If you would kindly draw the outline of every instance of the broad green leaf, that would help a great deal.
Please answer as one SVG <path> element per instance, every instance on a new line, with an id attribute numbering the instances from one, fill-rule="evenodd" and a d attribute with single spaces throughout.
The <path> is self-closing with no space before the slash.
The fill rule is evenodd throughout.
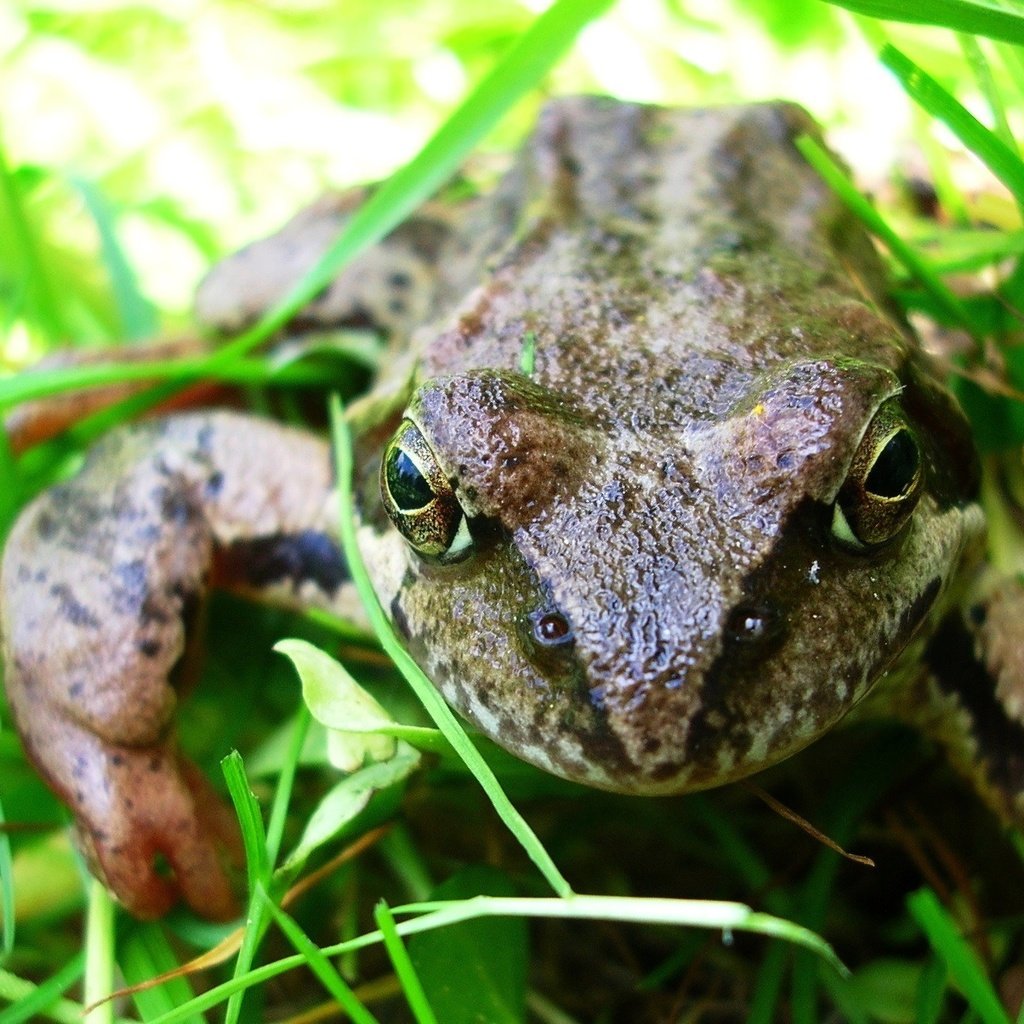
<path id="1" fill-rule="evenodd" d="M 310 816 L 300 841 L 285 863 L 285 868 L 291 868 L 305 860 L 313 850 L 334 838 L 365 807 L 373 793 L 402 781 L 417 768 L 421 756 L 404 742 L 397 745 L 395 756 L 388 760 L 369 764 L 343 779 L 330 790 Z"/>
<path id="2" fill-rule="evenodd" d="M 493 917 L 474 920 L 414 936 L 409 943 L 409 953 L 431 1005 L 444 1024 L 519 1024 L 524 1021 L 528 955 L 528 936 L 525 919 L 513 917 Z M 481 895 L 513 896 L 514 888 L 506 876 L 494 869 L 481 865 L 471 867 L 438 886 L 432 899 L 455 900 Z M 453 963 L 460 965 L 460 970 L 452 970 Z"/>
<path id="3" fill-rule="evenodd" d="M 393 719 L 379 703 L 361 687 L 342 665 L 308 642 L 301 640 L 285 640 L 275 645 L 275 649 L 291 659 L 300 677 L 304 699 L 314 718 L 329 729 L 327 750 L 330 762 L 341 771 L 354 772 L 366 761 L 386 761 L 394 755 L 396 747 L 394 738 L 373 731 L 393 724 Z"/>

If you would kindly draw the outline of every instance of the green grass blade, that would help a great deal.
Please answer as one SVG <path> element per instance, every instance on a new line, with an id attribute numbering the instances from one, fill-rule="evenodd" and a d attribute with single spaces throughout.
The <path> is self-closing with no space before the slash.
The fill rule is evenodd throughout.
<path id="1" fill-rule="evenodd" d="M 897 76 L 907 93 L 931 115 L 945 123 L 968 149 L 972 151 L 1012 193 L 1019 206 L 1024 210 L 1024 161 L 992 131 L 986 127 L 943 87 L 910 59 L 889 43 L 880 53 L 880 60 Z"/>
<path id="2" fill-rule="evenodd" d="M 266 904 L 270 914 L 281 930 L 297 951 L 305 960 L 309 968 L 321 982 L 323 986 L 355 1024 L 377 1024 L 377 1020 L 369 1010 L 361 1004 L 350 987 L 320 950 L 306 935 L 294 920 L 267 898 Z"/>
<path id="3" fill-rule="evenodd" d="M 352 487 L 353 459 L 350 432 L 336 398 L 331 406 L 333 439 L 337 463 L 336 475 L 339 493 L 340 536 L 347 564 L 371 623 L 385 651 L 393 660 L 435 723 L 481 785 L 499 816 L 517 839 L 556 893 L 565 897 L 571 893 L 571 888 L 533 831 L 505 794 L 496 777 L 434 686 L 400 643 L 390 622 L 377 599 L 356 541 Z"/>
<path id="4" fill-rule="evenodd" d="M 157 360 L 135 363 L 97 363 L 50 370 L 32 370 L 0 380 L 0 408 L 9 407 L 19 403 L 58 394 L 125 382 L 149 381 L 166 378 L 182 386 L 202 378 L 243 385 L 323 386 L 324 376 L 322 368 L 301 363 L 278 366 L 263 359 L 238 360 L 211 370 L 205 357 L 188 357 L 174 360 Z"/>
<path id="5" fill-rule="evenodd" d="M 26 318 L 37 325 L 51 345 L 66 341 L 68 332 L 60 303 L 46 264 L 41 255 L 34 230 L 22 199 L 21 190 L 8 164 L 2 143 L 0 143 L 0 205 L 3 209 L 10 234 L 5 240 L 6 258 L 22 292 Z"/>
<path id="6" fill-rule="evenodd" d="M 0 960 L 5 962 L 15 947 L 15 906 L 13 882 L 13 860 L 9 836 L 3 826 L 5 819 L 2 803 L 0 803 L 0 916 L 2 916 L 2 956 Z"/>
<path id="7" fill-rule="evenodd" d="M 485 134 L 561 57 L 585 25 L 609 9 L 615 0 L 558 0 L 536 19 L 499 64 L 479 84 L 430 139 L 416 157 L 385 181 L 349 220 L 341 234 L 314 267 L 253 327 L 211 358 L 211 366 L 227 362 L 252 348 L 289 321 L 297 310 L 318 294 L 359 251 L 383 238 L 435 192 L 454 173 Z"/>
<path id="8" fill-rule="evenodd" d="M 135 273 L 120 244 L 116 229 L 116 219 L 113 209 L 99 190 L 91 182 L 73 176 L 71 182 L 81 197 L 96 226 L 100 241 L 100 259 L 106 269 L 123 334 L 126 339 L 142 339 L 156 335 L 158 324 L 155 308 L 141 292 Z"/>
<path id="9" fill-rule="evenodd" d="M 231 799 L 239 820 L 245 852 L 250 901 L 247 916 L 247 925 L 236 960 L 234 974 L 236 978 L 248 972 L 265 931 L 268 917 L 267 902 L 263 895 L 270 873 L 270 866 L 263 823 L 258 803 L 248 784 L 241 756 L 233 750 L 221 763 Z M 230 995 L 225 1015 L 225 1024 L 236 1024 L 240 1016 L 246 987 L 241 986 Z"/>
<path id="10" fill-rule="evenodd" d="M 179 966 L 179 960 L 162 927 L 155 923 L 146 923 L 133 928 L 127 938 L 120 943 L 118 961 L 128 985 L 134 985 L 174 970 Z M 194 993 L 187 977 L 174 977 L 155 987 L 133 992 L 132 998 L 143 1020 L 149 1020 L 173 1009 L 191 999 Z M 199 1015 L 189 1019 L 185 1024 L 205 1024 Z"/>
<path id="11" fill-rule="evenodd" d="M 61 998 L 62 994 L 82 976 L 85 964 L 85 954 L 84 950 L 76 955 L 58 971 L 38 986 L 0 969 L 0 998 L 14 1000 L 11 1005 L 0 1012 L 0 1024 L 21 1024 L 26 1021 L 46 1018 L 71 1024 L 80 1024 L 82 1017 L 80 1005 Z"/>
<path id="12" fill-rule="evenodd" d="M 431 1007 L 411 959 L 397 931 L 394 919 L 386 904 L 380 902 L 375 909 L 374 915 L 386 949 L 394 967 L 409 1006 L 418 1024 L 439 1024 Z"/>
<path id="13" fill-rule="evenodd" d="M 714 928 L 727 935 L 739 930 L 783 939 L 816 952 L 828 965 L 844 975 L 848 973 L 830 945 L 809 929 L 771 915 L 755 912 L 742 903 L 706 900 L 654 899 L 610 896 L 573 895 L 567 898 L 521 898 L 477 897 L 452 904 L 433 902 L 410 904 L 394 908 L 394 913 L 423 913 L 421 917 L 397 923 L 396 934 L 407 936 L 484 916 L 522 916 L 596 921 L 601 920 L 688 927 Z M 294 955 L 236 976 L 155 1020 L 150 1024 L 179 1024 L 190 1015 L 211 1009 L 243 989 L 259 984 L 305 963 L 305 957 Z M 383 942 L 379 929 L 324 948 L 320 951 L 328 958 L 355 951 Z"/>
<path id="14" fill-rule="evenodd" d="M 986 100 L 996 127 L 996 134 L 1011 151 L 1019 154 L 1019 149 L 1009 122 L 1002 92 L 997 84 L 989 61 L 977 38 L 971 35 L 961 34 L 958 37 L 962 51 Z"/>
<path id="15" fill-rule="evenodd" d="M 901 22 L 941 26 L 1018 44 L 1024 43 L 1024 14 L 984 0 L 919 0 L 912 2 L 905 0 L 826 0 L 828 2 L 854 12 L 877 18 Z"/>
<path id="16" fill-rule="evenodd" d="M 279 775 L 268 823 L 265 846 L 269 865 L 276 864 L 285 828 L 287 811 L 291 796 L 299 760 L 311 721 L 311 717 L 305 705 L 301 705 L 295 718 L 292 736 L 289 743 L 288 752 Z"/>
<path id="17" fill-rule="evenodd" d="M 945 964 L 947 969 L 963 995 L 984 1024 L 1009 1024 L 1009 1018 L 975 953 L 963 938 L 954 922 L 931 890 L 922 889 L 908 897 L 908 909 L 926 935 L 932 947 Z"/>
<path id="18" fill-rule="evenodd" d="M 878 213 L 867 199 L 858 191 L 824 148 L 808 136 L 801 136 L 796 144 L 804 156 L 842 200 L 861 220 L 869 230 L 878 237 L 931 296 L 951 320 L 976 335 L 978 331 L 967 308 L 946 286 L 932 269 Z"/>
<path id="19" fill-rule="evenodd" d="M 250 892 L 254 892 L 259 884 L 265 883 L 270 873 L 270 865 L 267 853 L 266 837 L 259 805 L 248 784 L 241 757 L 237 751 L 233 751 L 222 760 L 221 765 L 241 829 L 247 864 L 247 876 Z"/>
<path id="20" fill-rule="evenodd" d="M 202 373 L 214 373 L 238 359 L 287 323 L 299 309 L 323 289 L 358 252 L 381 239 L 406 218 L 455 172 L 485 133 L 554 66 L 584 26 L 610 8 L 614 0 L 557 0 L 531 24 L 504 59 L 483 79 L 412 160 L 381 185 L 350 218 L 340 236 L 303 278 L 250 329 L 205 359 Z M 125 418 L 137 415 L 175 393 L 176 387 L 165 384 L 80 421 L 73 433 L 77 444 L 85 445 Z"/>
<path id="21" fill-rule="evenodd" d="M 85 1018 L 88 1024 L 114 1024 L 114 1003 L 109 998 L 114 989 L 114 906 L 112 898 L 102 883 L 96 879 L 91 879 L 89 890 L 85 942 L 86 959 L 83 996 L 86 1006 L 99 1003 Z"/>

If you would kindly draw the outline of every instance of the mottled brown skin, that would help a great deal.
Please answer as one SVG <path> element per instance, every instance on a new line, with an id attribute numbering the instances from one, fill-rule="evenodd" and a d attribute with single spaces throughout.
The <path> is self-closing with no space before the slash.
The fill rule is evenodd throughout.
<path id="1" fill-rule="evenodd" d="M 939 669 L 953 647 L 1008 693 L 1022 690 L 1014 594 L 967 620 L 954 609 L 961 581 L 980 557 L 984 521 L 976 503 L 977 469 L 965 422 L 883 295 L 881 269 L 866 237 L 800 157 L 791 140 L 816 128 L 798 108 L 778 104 L 685 112 L 574 98 L 549 104 L 516 165 L 491 194 L 443 212 L 428 209 L 351 267 L 302 320 L 373 325 L 390 334 L 394 352 L 376 390 L 352 414 L 357 433 L 359 540 L 380 597 L 412 652 L 453 705 L 496 741 L 548 770 L 591 784 L 632 793 L 680 792 L 735 780 L 783 758 L 831 728 L 882 678 L 894 710 L 917 717 L 924 701 L 935 711 L 927 725 L 968 763 L 988 708 L 962 697 Z M 8 693 L 31 756 L 73 810 L 96 869 L 136 914 L 160 914 L 178 893 L 202 914 L 229 913 L 229 889 L 214 866 L 233 838 L 173 745 L 174 671 L 186 654 L 187 618 L 216 564 L 231 585 L 293 602 L 335 603 L 341 578 L 328 508 L 329 470 L 324 444 L 240 415 L 208 413 L 128 428 L 98 447 L 80 476 L 31 505 L 8 542 L 0 594 Z M 833 532 L 834 511 L 881 409 L 898 409 L 918 441 L 922 488 L 912 515 L 886 542 L 857 550 Z M 200 316 L 237 330 L 283 292 L 330 239 L 322 223 L 344 217 L 345 202 L 333 199 L 215 270 L 198 294 Z M 420 556 L 396 530 L 381 499 L 381 454 L 403 417 L 421 432 L 467 530 L 459 557 Z M 996 766 L 977 780 L 992 802 L 1024 820 L 1008 771 Z M 150 865 L 154 849 L 166 855 L 175 876 L 159 878 Z M 524 347 L 534 350 L 534 370 L 522 372 Z"/>

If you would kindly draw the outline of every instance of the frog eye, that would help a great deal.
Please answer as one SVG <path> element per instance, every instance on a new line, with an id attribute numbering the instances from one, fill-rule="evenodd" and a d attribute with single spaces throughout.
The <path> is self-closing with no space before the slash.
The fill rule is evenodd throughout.
<path id="1" fill-rule="evenodd" d="M 875 547 L 893 538 L 908 521 L 918 502 L 922 487 L 922 456 L 914 431 L 908 424 L 897 401 L 891 400 L 882 405 L 869 425 L 854 456 L 849 473 L 839 493 L 834 509 L 832 531 L 837 540 L 854 549 L 862 550 Z"/>
<path id="2" fill-rule="evenodd" d="M 404 419 L 385 449 L 381 463 L 380 486 L 383 505 L 390 520 L 414 550 L 424 556 L 450 562 L 466 554 L 472 543 L 465 515 L 453 488 L 420 430 L 410 419 Z"/>

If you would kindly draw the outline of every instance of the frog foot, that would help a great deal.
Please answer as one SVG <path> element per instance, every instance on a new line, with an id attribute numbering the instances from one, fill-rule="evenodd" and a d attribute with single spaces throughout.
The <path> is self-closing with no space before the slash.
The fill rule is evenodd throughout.
<path id="1" fill-rule="evenodd" d="M 95 766 L 103 766 L 101 785 L 67 794 L 67 799 L 76 816 L 75 836 L 78 844 L 92 871 L 133 915 L 146 920 L 162 916 L 181 900 L 205 918 L 221 921 L 237 916 L 241 907 L 233 883 L 243 862 L 243 850 L 236 818 L 196 766 L 178 752 L 173 739 L 142 749 L 104 743 L 93 737 L 93 747 L 85 757 Z M 80 736 L 76 748 L 81 751 L 89 748 L 87 737 Z"/>
<path id="2" fill-rule="evenodd" d="M 198 770 L 178 752 L 174 722 L 196 649 L 194 624 L 210 584 L 223 584 L 285 603 L 328 604 L 342 577 L 339 554 L 331 536 L 331 471 L 327 444 L 318 438 L 252 417 L 219 412 L 167 417 L 115 431 L 90 452 L 79 475 L 47 491 L 26 508 L 10 533 L 0 572 L 0 636 L 8 701 L 28 755 L 75 816 L 79 841 L 96 873 L 135 915 L 149 919 L 165 912 L 180 897 L 203 917 L 224 919 L 237 913 L 229 867 L 240 862 L 240 842 L 233 816 Z M 233 577 L 222 581 L 220 561 Z"/>

